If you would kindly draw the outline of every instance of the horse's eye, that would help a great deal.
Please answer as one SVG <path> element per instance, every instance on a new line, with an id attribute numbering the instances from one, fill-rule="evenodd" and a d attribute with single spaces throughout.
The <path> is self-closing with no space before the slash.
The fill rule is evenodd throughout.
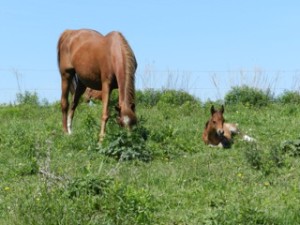
<path id="1" fill-rule="evenodd" d="M 216 124 L 216 121 L 213 121 L 214 124 Z"/>

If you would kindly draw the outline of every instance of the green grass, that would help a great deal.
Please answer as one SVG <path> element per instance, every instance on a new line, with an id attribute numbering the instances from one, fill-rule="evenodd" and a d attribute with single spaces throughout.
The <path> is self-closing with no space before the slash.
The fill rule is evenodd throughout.
<path id="1" fill-rule="evenodd" d="M 171 224 L 300 224 L 300 164 L 299 155 L 281 148 L 281 142 L 299 139 L 300 110 L 298 105 L 269 104 L 263 107 L 252 107 L 240 105 L 228 105 L 225 109 L 225 117 L 227 122 L 237 122 L 243 131 L 257 140 L 255 144 L 246 143 L 237 137 L 231 149 L 210 148 L 203 143 L 201 137 L 203 127 L 210 114 L 210 104 L 201 105 L 193 102 L 187 102 L 177 106 L 163 102 L 150 106 L 137 105 L 137 113 L 141 122 L 131 135 L 119 129 L 113 116 L 108 125 L 106 141 L 101 147 L 97 143 L 101 109 L 101 105 L 88 106 L 84 104 L 80 105 L 74 119 L 73 134 L 69 136 L 62 133 L 60 104 L 52 104 L 44 106 L 22 104 L 18 106 L 0 106 L 0 224 Z M 119 143 L 110 144 L 119 138 L 120 143 L 127 143 L 123 150 L 129 158 L 118 157 L 112 154 L 121 152 Z M 150 157 L 145 160 L 144 153 Z"/>

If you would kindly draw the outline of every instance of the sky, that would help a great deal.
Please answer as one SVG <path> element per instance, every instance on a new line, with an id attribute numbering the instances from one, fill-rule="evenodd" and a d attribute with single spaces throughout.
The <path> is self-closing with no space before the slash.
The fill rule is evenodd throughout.
<path id="1" fill-rule="evenodd" d="M 116 0 L 77 0 L 51 1 L 29 0 L 24 1 L 10 0 L 2 0 L 0 10 L 0 103 L 15 102 L 16 93 L 28 91 L 37 92 L 40 98 L 46 99 L 51 102 L 60 100 L 61 88 L 61 81 L 57 66 L 57 42 L 61 33 L 66 29 L 90 28 L 105 34 L 114 30 L 122 32 L 131 46 L 136 56 L 138 63 L 138 69 L 136 73 L 136 88 L 142 90 L 148 88 L 163 89 L 168 88 L 185 90 L 203 100 L 212 99 L 222 99 L 232 86 L 247 85 L 264 89 L 269 88 L 278 95 L 287 90 L 300 90 L 300 1 L 294 0 L 239 0 L 188 0 L 180 1 L 162 0 L 158 1 Z"/>

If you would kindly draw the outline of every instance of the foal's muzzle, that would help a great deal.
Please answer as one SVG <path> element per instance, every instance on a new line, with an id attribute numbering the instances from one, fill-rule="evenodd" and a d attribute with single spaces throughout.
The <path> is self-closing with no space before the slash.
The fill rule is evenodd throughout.
<path id="1" fill-rule="evenodd" d="M 218 136 L 224 136 L 224 130 L 222 129 L 218 129 L 217 132 Z"/>

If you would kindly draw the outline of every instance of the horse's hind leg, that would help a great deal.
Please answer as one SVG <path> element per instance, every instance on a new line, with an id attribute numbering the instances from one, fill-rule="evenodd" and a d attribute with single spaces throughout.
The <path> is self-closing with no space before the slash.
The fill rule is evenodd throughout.
<path id="1" fill-rule="evenodd" d="M 86 87 L 78 80 L 77 84 L 73 98 L 71 108 L 68 116 L 67 125 L 68 133 L 71 134 L 72 130 L 72 122 L 74 115 L 74 113 L 77 107 L 81 96 L 85 91 Z"/>
<path id="2" fill-rule="evenodd" d="M 61 80 L 62 78 L 61 85 L 62 90 L 61 101 L 62 119 L 63 129 L 65 133 L 68 133 L 67 122 L 67 116 L 68 112 L 69 104 L 68 98 L 71 84 L 72 80 L 73 77 L 71 73 L 66 72 L 61 74 Z"/>

